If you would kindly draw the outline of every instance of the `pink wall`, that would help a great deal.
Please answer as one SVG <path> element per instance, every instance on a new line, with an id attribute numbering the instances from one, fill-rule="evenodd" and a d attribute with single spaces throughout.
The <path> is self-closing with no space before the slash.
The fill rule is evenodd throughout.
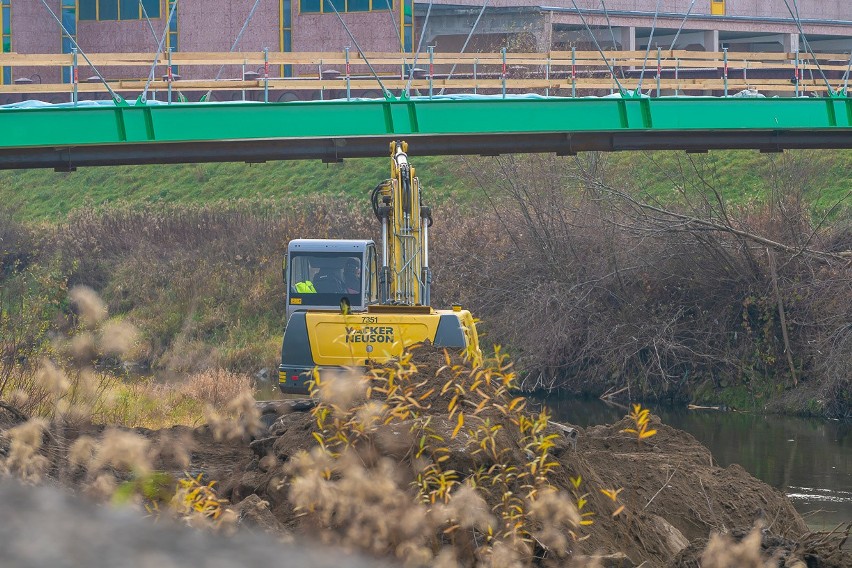
<path id="1" fill-rule="evenodd" d="M 180 0 L 178 9 L 179 51 L 229 51 L 255 0 Z M 77 33 L 79 43 L 86 52 L 153 52 L 157 46 L 146 21 L 97 22 L 79 21 Z M 60 29 L 38 0 L 12 0 L 13 50 L 22 53 L 60 53 Z M 345 46 L 351 46 L 354 61 L 356 50 L 335 14 L 299 14 L 299 0 L 292 0 L 292 51 L 325 51 L 341 53 Z M 383 12 L 349 13 L 341 15 L 365 51 L 397 51 L 398 42 L 396 28 L 398 16 Z M 279 50 L 279 0 L 262 0 L 235 51 L 258 51 L 266 47 L 274 52 Z M 697 0 L 686 29 L 709 29 L 796 33 L 793 23 L 761 23 L 708 17 L 711 0 Z M 798 0 L 801 16 L 805 18 L 852 21 L 852 7 L 849 0 Z M 790 19 L 782 0 L 727 0 L 728 15 Z M 655 0 L 607 0 L 606 5 L 611 12 L 624 11 L 654 12 Z M 15 68 L 13 78 L 32 76 L 37 73 L 45 83 L 61 82 L 61 70 L 49 68 Z M 492 0 L 490 6 L 539 6 L 543 4 L 566 8 L 574 6 L 570 0 Z M 852 35 L 852 24 L 829 24 L 805 24 L 805 31 L 810 34 Z M 147 66 L 101 69 L 108 78 L 145 78 L 148 72 Z M 182 78 L 213 78 L 219 70 L 218 66 L 181 68 Z M 612 25 L 651 26 L 651 17 L 638 18 L 613 15 Z M 684 13 L 692 0 L 661 0 L 661 11 Z M 434 0 L 435 4 L 482 6 L 482 0 Z M 568 12 L 554 14 L 553 22 L 579 24 L 577 16 Z M 166 0 L 162 0 L 161 17 L 152 22 L 157 35 L 163 32 L 166 14 Z M 579 7 L 600 10 L 600 0 L 576 0 Z M 241 67 L 231 66 L 224 69 L 222 76 L 226 78 L 240 77 Z M 295 73 L 316 76 L 317 69 L 311 66 L 298 66 Z M 678 27 L 680 17 L 657 22 L 660 27 Z M 48 0 L 49 5 L 59 14 L 60 0 Z M 81 67 L 80 77 L 83 81 L 94 72 Z M 593 24 L 604 24 L 602 17 L 593 16 L 587 19 Z M 357 73 L 368 73 L 364 66 L 352 70 Z M 277 76 L 278 66 L 271 66 L 272 75 Z M 156 75 L 162 75 L 166 70 L 158 67 Z M 342 65 L 329 65 L 342 72 Z M 422 7 L 426 0 L 417 0 Z"/>
<path id="2" fill-rule="evenodd" d="M 61 31 L 59 26 L 39 1 L 12 1 L 12 50 L 19 53 L 61 53 Z M 34 68 L 19 67 L 12 70 L 12 78 L 30 77 L 38 73 L 43 83 L 54 83 L 61 82 L 61 73 L 59 69 L 46 67 Z M 59 0 L 46 0 L 49 6 L 59 16 Z"/>

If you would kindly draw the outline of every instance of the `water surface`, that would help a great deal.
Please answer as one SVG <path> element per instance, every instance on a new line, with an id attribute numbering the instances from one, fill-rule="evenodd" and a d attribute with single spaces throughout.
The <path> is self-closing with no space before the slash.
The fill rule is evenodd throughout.
<path id="1" fill-rule="evenodd" d="M 716 461 L 723 467 L 736 463 L 761 480 L 785 492 L 813 530 L 831 530 L 840 523 L 852 521 L 852 424 L 781 416 L 767 416 L 739 412 L 693 411 L 650 404 L 649 408 L 667 424 L 690 433 L 710 449 Z M 554 420 L 583 427 L 591 425 L 613 423 L 628 414 L 625 408 L 608 405 L 596 399 L 588 400 L 549 398 L 535 401 L 546 404 L 552 411 Z"/>

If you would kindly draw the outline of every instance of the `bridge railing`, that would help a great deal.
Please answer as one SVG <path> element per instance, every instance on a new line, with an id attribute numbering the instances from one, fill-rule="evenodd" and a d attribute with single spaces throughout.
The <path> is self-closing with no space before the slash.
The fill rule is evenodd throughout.
<path id="1" fill-rule="evenodd" d="M 535 93 L 563 96 L 601 95 L 625 89 L 633 91 L 640 87 L 648 95 L 732 95 L 736 93 L 788 96 L 815 95 L 847 91 L 852 60 L 844 54 L 769 53 L 757 52 L 703 52 L 674 50 L 635 51 L 606 51 L 606 63 L 597 51 L 570 50 L 539 53 L 420 53 L 415 64 L 413 54 L 386 53 L 324 52 L 298 53 L 264 52 L 223 53 L 213 52 L 176 52 L 158 56 L 153 81 L 147 80 L 154 58 L 154 53 L 94 53 L 87 56 L 115 92 L 131 97 L 142 92 L 147 83 L 152 97 L 165 91 L 178 91 L 190 100 L 210 91 L 216 100 L 256 98 L 261 90 L 266 101 L 367 96 L 380 96 L 380 86 L 369 70 L 367 61 L 376 69 L 384 87 L 397 94 L 409 85 L 413 95 L 433 95 L 439 93 Z M 12 84 L 0 85 L 0 104 L 31 98 L 67 101 L 74 97 L 95 98 L 108 89 L 82 57 L 69 54 L 30 54 L 0 53 L 0 68 L 11 68 Z"/>

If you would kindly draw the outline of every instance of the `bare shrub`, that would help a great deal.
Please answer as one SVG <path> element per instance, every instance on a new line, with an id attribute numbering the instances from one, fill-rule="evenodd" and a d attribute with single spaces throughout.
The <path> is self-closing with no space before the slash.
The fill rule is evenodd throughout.
<path id="1" fill-rule="evenodd" d="M 446 259 L 436 275 L 436 298 L 462 300 L 480 317 L 487 338 L 510 346 L 525 375 L 522 385 L 525 389 L 556 388 L 593 393 L 625 389 L 631 396 L 686 399 L 700 387 L 740 386 L 752 393 L 745 405 L 777 393 L 776 385 L 792 387 L 803 380 L 816 393 L 843 383 L 839 372 L 829 373 L 824 364 L 842 357 L 844 343 L 827 339 L 842 337 L 850 315 L 850 267 L 845 251 L 838 251 L 836 234 L 848 226 L 841 207 L 816 217 L 806 209 L 807 174 L 792 175 L 797 163 L 779 165 L 775 189 L 767 201 L 730 205 L 701 161 L 673 176 L 674 197 L 664 204 L 623 180 L 611 180 L 606 156 L 588 154 L 567 160 L 549 156 L 505 156 L 469 165 L 490 210 L 459 224 L 448 241 L 436 232 L 436 255 Z M 836 416 L 825 404 L 819 411 Z"/>
<path id="2" fill-rule="evenodd" d="M 19 391 L 33 394 L 28 386 L 35 383 L 34 374 L 40 360 L 51 354 L 50 335 L 51 331 L 49 323 L 53 320 L 56 308 L 64 297 L 61 278 L 48 268 L 32 265 L 18 272 L 8 274 L 5 278 L 0 274 L 0 400 L 8 397 L 12 392 Z M 27 405 L 36 405 L 40 404 L 40 396 L 30 396 Z M 20 408 L 26 412 L 29 408 Z"/>
<path id="3" fill-rule="evenodd" d="M 509 346 L 523 374 L 521 385 L 526 390 L 558 388 L 580 393 L 624 392 L 629 396 L 682 400 L 726 390 L 738 397 L 732 404 L 755 404 L 779 396 L 786 406 L 839 418 L 849 414 L 849 383 L 850 221 L 842 203 L 816 210 L 810 206 L 822 191 L 813 172 L 822 166 L 810 153 L 791 153 L 772 159 L 765 175 L 768 198 L 727 202 L 726 189 L 716 187 L 716 164 L 710 159 L 683 157 L 656 164 L 671 193 L 651 196 L 610 165 L 611 156 L 588 153 L 568 159 L 545 156 L 511 156 L 466 163 L 482 197 L 433 233 L 434 304 L 465 303 L 479 317 L 483 341 Z M 376 234 L 374 222 L 342 200 L 310 199 L 298 201 L 248 200 L 200 206 L 157 206 L 79 212 L 45 233 L 37 249 L 48 271 L 15 274 L 19 285 L 67 276 L 70 286 L 85 285 L 102 293 L 111 311 L 145 331 L 131 341 L 116 330 L 98 338 L 100 353 L 80 349 L 77 357 L 109 362 L 115 349 L 135 363 L 186 373 L 220 368 L 249 373 L 276 365 L 284 320 L 280 270 L 287 240 L 298 237 L 362 237 Z M 62 300 L 28 296 L 27 306 L 54 306 L 39 315 L 16 308 L 0 314 L 0 395 L 25 379 L 23 370 L 44 355 L 25 351 L 45 344 L 44 322 L 56 318 Z"/>
<path id="4" fill-rule="evenodd" d="M 372 234 L 375 228 L 368 216 L 350 209 L 349 200 L 324 198 L 293 201 L 253 199 L 206 205 L 164 205 L 75 212 L 43 237 L 44 259 L 56 259 L 57 269 L 66 274 L 71 285 L 84 285 L 100 292 L 112 311 L 144 331 L 133 353 L 137 361 L 178 371 L 201 371 L 216 367 L 255 372 L 259 366 L 271 366 L 276 356 L 283 320 L 281 265 L 287 241 L 298 237 L 363 238 Z"/>

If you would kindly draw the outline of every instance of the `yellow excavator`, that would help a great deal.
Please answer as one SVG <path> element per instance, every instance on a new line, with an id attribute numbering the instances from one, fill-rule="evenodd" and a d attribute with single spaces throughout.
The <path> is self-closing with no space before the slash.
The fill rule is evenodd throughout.
<path id="1" fill-rule="evenodd" d="M 286 287 L 287 321 L 283 339 L 279 379 L 280 390 L 285 393 L 307 394 L 314 371 L 381 364 L 400 356 L 407 347 L 428 341 L 437 346 L 464 352 L 475 358 L 481 357 L 476 327 L 471 313 L 454 304 L 451 309 L 437 310 L 430 306 L 431 270 L 429 264 L 429 228 L 432 223 L 431 209 L 422 203 L 420 183 L 408 161 L 406 141 L 395 141 L 390 143 L 391 177 L 375 187 L 371 195 L 372 208 L 381 226 L 380 251 L 372 240 L 297 239 L 289 242 L 283 272 Z"/>

